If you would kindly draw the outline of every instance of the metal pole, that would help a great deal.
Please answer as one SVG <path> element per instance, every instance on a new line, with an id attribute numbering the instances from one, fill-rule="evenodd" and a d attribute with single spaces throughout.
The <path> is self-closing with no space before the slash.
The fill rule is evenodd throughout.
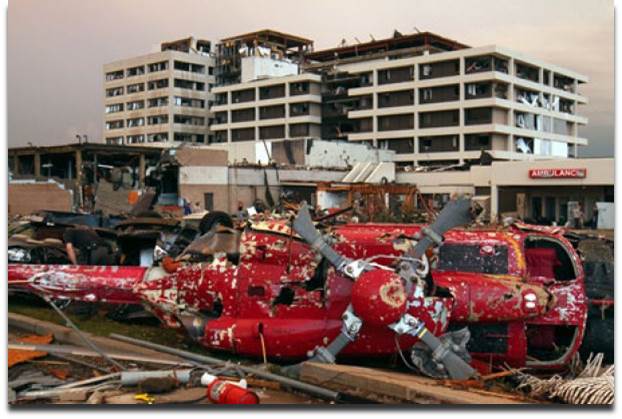
<path id="1" fill-rule="evenodd" d="M 43 297 L 52 307 L 66 322 L 67 326 L 75 330 L 78 335 L 82 341 L 86 343 L 90 348 L 99 354 L 107 361 L 113 365 L 120 370 L 124 372 L 125 368 L 122 365 L 110 357 L 90 340 L 85 334 L 81 332 L 79 328 L 70 320 L 68 316 L 63 313 L 49 297 Z"/>
<path id="2" fill-rule="evenodd" d="M 289 378 L 244 365 L 238 365 L 238 368 L 245 373 L 254 375 L 258 377 L 277 382 L 284 385 L 325 399 L 333 400 L 337 401 L 341 395 L 337 392 Z M 179 356 L 183 358 L 208 364 L 217 364 L 222 365 L 224 361 L 220 359 L 202 355 L 161 345 L 146 341 L 112 333 L 110 337 L 127 343 L 131 343 L 158 351 Z"/>

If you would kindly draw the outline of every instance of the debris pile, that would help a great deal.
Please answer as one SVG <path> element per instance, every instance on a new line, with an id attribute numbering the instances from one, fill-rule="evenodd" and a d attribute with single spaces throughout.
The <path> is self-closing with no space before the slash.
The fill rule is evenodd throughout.
<path id="1" fill-rule="evenodd" d="M 584 368 L 578 373 L 571 372 L 565 376 L 555 375 L 547 380 L 525 373 L 519 373 L 519 379 L 520 383 L 516 389 L 525 389 L 530 396 L 542 398 L 557 399 L 569 404 L 583 404 L 610 405 L 614 404 L 614 364 L 603 368 L 603 353 L 589 358 Z"/>

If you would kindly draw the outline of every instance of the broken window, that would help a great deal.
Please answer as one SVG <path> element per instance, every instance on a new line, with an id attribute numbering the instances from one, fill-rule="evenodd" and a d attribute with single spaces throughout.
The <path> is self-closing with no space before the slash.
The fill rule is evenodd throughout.
<path id="1" fill-rule="evenodd" d="M 420 103 L 435 103 L 459 100 L 460 96 L 460 90 L 458 84 L 451 84 L 453 85 L 439 86 L 433 87 L 420 89 Z"/>
<path id="2" fill-rule="evenodd" d="M 124 127 L 124 121 L 122 120 L 114 120 L 112 121 L 107 121 L 106 124 L 106 129 L 108 130 L 119 129 Z"/>
<path id="3" fill-rule="evenodd" d="M 515 150 L 524 154 L 533 154 L 534 150 L 534 139 L 532 138 L 518 137 L 515 141 Z"/>
<path id="4" fill-rule="evenodd" d="M 105 113 L 111 113 L 122 112 L 124 108 L 124 107 L 123 103 L 119 103 L 115 104 L 107 105 L 105 109 Z"/>
<path id="5" fill-rule="evenodd" d="M 414 118 L 413 114 L 403 114 L 397 115 L 378 116 L 378 131 L 404 130 L 413 129 L 414 127 Z"/>
<path id="6" fill-rule="evenodd" d="M 372 72 L 367 72 L 359 74 L 359 85 L 362 87 L 367 86 L 371 86 L 373 83 L 373 76 Z"/>
<path id="7" fill-rule="evenodd" d="M 133 135 L 127 136 L 127 143 L 129 144 L 133 144 L 144 143 L 145 141 L 145 136 L 142 134 L 138 135 Z"/>
<path id="8" fill-rule="evenodd" d="M 133 110 L 139 110 L 144 108 L 145 104 L 144 100 L 140 100 L 136 101 L 132 101 L 127 103 L 127 109 L 128 111 Z"/>
<path id="9" fill-rule="evenodd" d="M 154 63 L 148 65 L 149 73 L 163 71 L 167 69 L 168 69 L 168 61 L 164 61 L 160 62 Z"/>
<path id="10" fill-rule="evenodd" d="M 517 102 L 530 106 L 538 107 L 540 103 L 540 97 L 539 92 L 534 91 L 520 88 L 516 86 L 515 91 L 515 97 Z"/>
<path id="11" fill-rule="evenodd" d="M 528 80 L 535 82 L 539 82 L 539 72 L 538 68 L 530 65 L 518 62 L 515 64 L 516 72 L 516 77 Z"/>
<path id="12" fill-rule="evenodd" d="M 486 98 L 495 97 L 504 99 L 507 98 L 507 84 L 485 82 L 479 83 L 470 83 L 465 85 L 465 95 L 467 100 L 474 99 L 482 98 Z"/>
<path id="13" fill-rule="evenodd" d="M 144 91 L 144 83 L 135 83 L 137 84 L 132 84 L 127 86 L 126 89 L 127 90 L 127 94 L 131 94 L 140 92 Z"/>
<path id="14" fill-rule="evenodd" d="M 414 153 L 414 142 L 413 138 L 395 138 L 391 139 L 379 140 L 378 145 L 378 149 L 388 150 L 392 150 L 396 152 L 396 154 L 409 154 Z"/>
<path id="15" fill-rule="evenodd" d="M 142 64 L 141 66 L 131 67 L 133 68 L 128 68 L 126 71 L 126 76 L 129 77 L 139 76 L 145 74 L 145 68 Z"/>
<path id="16" fill-rule="evenodd" d="M 290 83 L 290 96 L 294 96 L 298 95 L 309 94 L 309 82 L 292 82 L 294 83 Z"/>
<path id="17" fill-rule="evenodd" d="M 459 125 L 459 110 L 448 110 L 446 111 L 423 112 L 419 113 L 419 127 L 422 128 L 444 127 L 451 126 L 455 126 Z"/>
<path id="18" fill-rule="evenodd" d="M 201 99 L 195 99 L 177 96 L 174 98 L 174 102 L 176 106 L 187 107 L 200 108 L 204 108 L 205 106 L 205 101 Z"/>
<path id="19" fill-rule="evenodd" d="M 392 68 L 378 71 L 378 84 L 383 85 L 381 84 L 397 83 L 410 81 L 414 80 L 414 66 L 406 66 L 404 67 Z"/>
<path id="20" fill-rule="evenodd" d="M 111 97 L 123 95 L 123 87 L 114 87 L 116 88 L 112 88 L 106 89 L 106 97 Z"/>
<path id="21" fill-rule="evenodd" d="M 192 90 L 201 91 L 205 90 L 205 83 L 201 82 L 197 82 L 188 80 L 175 78 L 174 81 L 174 87 L 177 88 Z"/>
<path id="22" fill-rule="evenodd" d="M 117 145 L 122 145 L 123 143 L 123 136 L 117 136 L 115 137 L 106 137 L 106 144 Z"/>
<path id="23" fill-rule="evenodd" d="M 176 114 L 174 116 L 174 123 L 179 124 L 199 126 L 201 126 L 205 125 L 205 118 L 203 117 L 190 116 L 186 115 Z"/>
<path id="24" fill-rule="evenodd" d="M 160 133 L 147 134 L 147 138 L 148 142 L 163 142 L 168 140 L 168 133 L 164 132 Z"/>
<path id="25" fill-rule="evenodd" d="M 155 125 L 164 124 L 168 123 L 168 115 L 166 114 L 162 114 L 164 115 L 159 115 L 149 116 L 147 121 L 148 125 Z"/>
<path id="26" fill-rule="evenodd" d="M 493 56 L 479 56 L 477 57 L 467 57 L 465 60 L 465 74 L 470 74 L 479 72 L 492 71 L 493 66 L 492 64 L 493 60 Z"/>
<path id="27" fill-rule="evenodd" d="M 154 90 L 166 88 L 169 86 L 169 81 L 167 78 L 163 78 L 165 79 L 161 79 L 148 82 L 148 90 Z"/>
<path id="28" fill-rule="evenodd" d="M 150 108 L 157 107 L 168 106 L 168 98 L 169 97 L 165 96 L 163 97 L 153 98 L 148 100 L 148 107 Z"/>
<path id="29" fill-rule="evenodd" d="M 559 98 L 559 108 L 558 110 L 565 113 L 574 114 L 574 102 L 566 99 Z"/>
<path id="30" fill-rule="evenodd" d="M 465 74 L 472 74 L 480 72 L 492 71 L 496 71 L 508 74 L 508 60 L 497 56 L 487 55 L 488 56 L 467 57 L 465 60 Z"/>
<path id="31" fill-rule="evenodd" d="M 123 78 L 123 70 L 116 70 L 118 71 L 114 71 L 106 73 L 106 81 L 111 81 L 121 79 Z"/>
<path id="32" fill-rule="evenodd" d="M 135 127 L 139 127 L 144 125 L 144 118 L 141 117 L 137 118 L 127 119 L 127 126 L 128 128 Z"/>
<path id="33" fill-rule="evenodd" d="M 492 274 L 508 274 L 508 250 L 507 246 L 499 244 L 487 244 L 483 243 L 471 244 L 445 243 L 441 245 L 439 253 L 439 270 L 443 271 L 466 272 Z"/>
<path id="34" fill-rule="evenodd" d="M 553 85 L 555 88 L 574 93 L 575 92 L 574 83 L 575 85 L 575 80 L 571 78 L 555 73 L 553 80 Z"/>
<path id="35" fill-rule="evenodd" d="M 409 89 L 409 90 L 396 91 L 394 92 L 378 93 L 378 107 L 381 108 L 388 107 L 405 106 L 414 105 L 414 90 Z"/>
<path id="36" fill-rule="evenodd" d="M 310 109 L 309 103 L 305 102 L 301 103 L 293 103 L 289 105 L 290 107 L 290 112 L 289 110 L 290 117 L 309 115 Z"/>
<path id="37" fill-rule="evenodd" d="M 523 112 L 515 111 L 515 123 L 518 128 L 533 130 L 541 130 L 542 128 L 541 122 L 542 120 L 540 116 L 532 113 Z"/>
<path id="38" fill-rule="evenodd" d="M 432 63 L 420 64 L 419 70 L 419 74 L 420 79 L 427 79 L 452 76 L 459 74 L 459 60 L 449 60 Z"/>

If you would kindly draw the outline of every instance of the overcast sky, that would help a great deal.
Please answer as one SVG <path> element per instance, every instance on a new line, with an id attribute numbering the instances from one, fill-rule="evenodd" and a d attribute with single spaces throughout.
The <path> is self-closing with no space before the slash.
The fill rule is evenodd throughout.
<path id="1" fill-rule="evenodd" d="M 8 11 L 8 146 L 57 144 L 73 142 L 77 133 L 86 133 L 90 139 L 101 141 L 103 121 L 102 64 L 150 52 L 162 41 L 191 36 L 215 40 L 240 33 L 269 28 L 300 35 L 315 40 L 315 49 L 334 47 L 344 38 L 352 44 L 355 37 L 363 41 L 391 36 L 394 28 L 405 34 L 418 30 L 434 32 L 472 46 L 498 44 L 576 71 L 589 76 L 590 82 L 582 87 L 582 91 L 589 99 L 589 104 L 579 107 L 579 113 L 589 118 L 589 124 L 579 134 L 589 139 L 590 145 L 581 151 L 581 156 L 613 155 L 614 131 L 614 28 L 613 4 L 611 0 L 467 0 L 457 1 L 435 0 L 274 0 L 252 1 L 226 0 L 11 0 Z"/>

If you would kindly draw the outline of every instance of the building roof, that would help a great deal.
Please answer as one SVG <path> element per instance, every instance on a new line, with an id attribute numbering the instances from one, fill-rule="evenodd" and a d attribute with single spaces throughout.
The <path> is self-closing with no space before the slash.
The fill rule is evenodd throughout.
<path id="1" fill-rule="evenodd" d="M 313 40 L 290 34 L 269 29 L 264 29 L 257 31 L 243 34 L 221 39 L 221 42 L 225 43 L 234 41 L 247 42 L 258 40 L 259 42 L 264 41 L 280 43 L 286 47 L 287 49 L 302 46 L 313 46 Z"/>
<path id="2" fill-rule="evenodd" d="M 396 50 L 405 48 L 422 47 L 426 46 L 439 48 L 443 50 L 450 51 L 469 48 L 469 46 L 458 42 L 435 34 L 430 32 L 421 32 L 421 33 L 402 35 L 397 33 L 392 37 L 368 42 L 321 50 L 308 53 L 305 55 L 306 59 L 313 61 L 329 61 L 338 58 L 346 58 L 369 54 L 376 52 L 383 51 Z"/>
<path id="3" fill-rule="evenodd" d="M 74 152 L 79 150 L 84 151 L 96 151 L 104 153 L 148 154 L 160 154 L 164 147 L 158 148 L 153 146 L 121 145 L 98 143 L 68 143 L 70 144 L 43 146 L 12 147 L 8 149 L 8 155 L 21 154 L 32 154 L 36 152 L 41 153 L 65 153 Z"/>

